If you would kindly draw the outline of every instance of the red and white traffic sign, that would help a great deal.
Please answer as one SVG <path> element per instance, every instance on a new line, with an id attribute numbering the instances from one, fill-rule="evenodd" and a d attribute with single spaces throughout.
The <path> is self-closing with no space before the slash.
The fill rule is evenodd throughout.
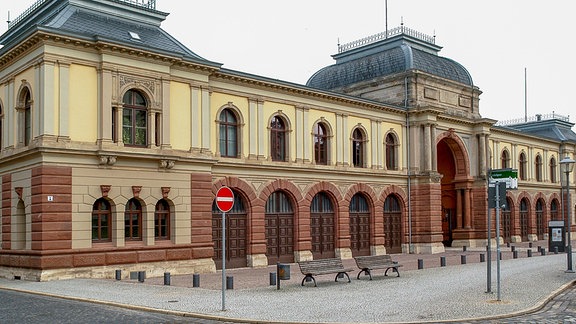
<path id="1" fill-rule="evenodd" d="M 216 204 L 220 211 L 225 213 L 231 210 L 234 204 L 234 196 L 233 192 L 229 187 L 223 186 L 218 191 L 216 195 Z"/>

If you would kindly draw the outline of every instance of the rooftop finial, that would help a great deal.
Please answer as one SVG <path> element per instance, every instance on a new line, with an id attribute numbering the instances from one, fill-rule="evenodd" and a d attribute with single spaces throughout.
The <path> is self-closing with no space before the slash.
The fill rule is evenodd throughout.
<path id="1" fill-rule="evenodd" d="M 8 17 L 6 22 L 8 23 L 6 24 L 10 24 L 10 11 L 8 11 Z"/>

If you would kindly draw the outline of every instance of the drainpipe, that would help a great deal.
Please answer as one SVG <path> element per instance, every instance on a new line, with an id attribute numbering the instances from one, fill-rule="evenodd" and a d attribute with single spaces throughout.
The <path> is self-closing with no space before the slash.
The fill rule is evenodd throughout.
<path id="1" fill-rule="evenodd" d="M 414 249 L 412 243 L 412 219 L 411 196 L 411 177 L 410 142 L 410 121 L 408 109 L 408 78 L 409 77 L 405 76 L 405 92 L 404 107 L 406 111 L 406 133 L 407 165 L 407 189 L 408 211 L 408 223 L 409 245 L 409 254 L 414 254 Z"/>

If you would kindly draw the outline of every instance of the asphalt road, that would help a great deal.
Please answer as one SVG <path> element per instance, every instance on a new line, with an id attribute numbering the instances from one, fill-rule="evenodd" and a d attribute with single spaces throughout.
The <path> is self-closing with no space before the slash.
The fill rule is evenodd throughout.
<path id="1" fill-rule="evenodd" d="M 222 322 L 143 311 L 92 303 L 76 301 L 59 298 L 26 293 L 4 290 L 0 290 L 0 323 L 9 324 L 15 323 L 19 324 L 54 323 L 68 324 L 77 323 L 143 323 L 202 323 L 209 324 Z"/>

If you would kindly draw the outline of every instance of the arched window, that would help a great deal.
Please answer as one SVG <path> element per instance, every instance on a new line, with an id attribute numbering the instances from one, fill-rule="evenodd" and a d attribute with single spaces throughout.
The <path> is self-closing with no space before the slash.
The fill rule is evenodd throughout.
<path id="1" fill-rule="evenodd" d="M 226 157 L 238 158 L 238 124 L 237 119 L 235 115 L 231 109 L 225 109 L 221 112 L 219 121 L 220 123 L 219 130 L 220 152 L 221 156 Z"/>
<path id="2" fill-rule="evenodd" d="M 133 146 L 146 147 L 148 143 L 147 103 L 145 97 L 139 92 L 135 90 L 130 90 L 125 93 L 123 98 L 122 123 L 122 139 L 125 146 Z"/>
<path id="3" fill-rule="evenodd" d="M 527 199 L 523 198 L 520 203 L 520 232 L 522 241 L 527 241 L 528 239 L 529 221 L 529 203 Z"/>
<path id="4" fill-rule="evenodd" d="M 383 209 L 384 220 L 385 246 L 388 253 L 402 253 L 402 210 L 398 198 L 392 194 L 386 197 L 384 204 L 384 211 Z"/>
<path id="5" fill-rule="evenodd" d="M 387 170 L 398 170 L 397 153 L 397 141 L 395 136 L 391 133 L 389 133 L 386 137 L 386 166 Z"/>
<path id="6" fill-rule="evenodd" d="M 335 218 L 334 208 L 331 200 L 326 192 L 321 192 L 316 194 L 312 200 L 310 208 L 310 226 L 312 245 L 312 250 L 313 258 L 316 259 L 331 258 L 335 256 L 335 227 L 334 216 Z"/>
<path id="7" fill-rule="evenodd" d="M 351 199 L 349 208 L 350 226 L 350 238 L 352 254 L 355 256 L 362 255 L 369 255 L 370 251 L 370 208 L 365 196 L 357 192 Z"/>
<path id="8" fill-rule="evenodd" d="M 558 210 L 558 208 L 559 204 L 557 199 L 553 199 L 550 204 L 550 219 L 553 220 L 561 220 Z"/>
<path id="9" fill-rule="evenodd" d="M 501 156 L 501 167 L 504 168 L 510 168 L 510 158 L 509 154 L 507 150 L 503 150 Z"/>
<path id="10" fill-rule="evenodd" d="M 315 163 L 317 164 L 328 165 L 328 135 L 326 130 L 326 126 L 322 123 L 317 123 L 314 127 L 313 134 L 314 132 L 314 153 Z"/>
<path id="11" fill-rule="evenodd" d="M 26 88 L 25 88 L 21 98 L 22 98 L 23 108 L 23 112 L 22 110 L 23 115 L 19 125 L 21 129 L 21 140 L 23 140 L 23 145 L 27 147 L 30 143 L 32 138 L 32 112 L 31 108 L 32 104 L 30 91 Z"/>
<path id="12" fill-rule="evenodd" d="M 271 121 L 270 127 L 271 129 L 270 147 L 271 157 L 273 161 L 286 161 L 287 157 L 287 132 L 286 125 L 283 119 L 278 116 L 274 116 Z"/>
<path id="13" fill-rule="evenodd" d="M 542 168 L 543 164 L 542 161 L 542 157 L 539 155 L 536 156 L 535 165 L 535 173 L 536 181 L 541 182 L 542 182 Z"/>
<path id="14" fill-rule="evenodd" d="M 268 198 L 265 208 L 265 234 L 267 251 L 266 254 L 269 264 L 274 264 L 277 262 L 293 262 L 294 256 L 294 209 L 290 200 L 284 192 L 280 191 L 275 191 Z"/>
<path id="15" fill-rule="evenodd" d="M 163 199 L 158 201 L 156 205 L 155 212 L 155 240 L 170 240 L 170 206 L 166 200 Z"/>
<path id="16" fill-rule="evenodd" d="M 4 110 L 1 101 L 0 102 L 0 153 L 3 147 L 3 135 L 2 137 L 3 132 L 4 114 Z"/>
<path id="17" fill-rule="evenodd" d="M 550 160 L 550 165 L 549 163 L 550 169 L 550 181 L 553 183 L 557 183 L 557 165 L 556 160 L 553 156 Z"/>
<path id="18" fill-rule="evenodd" d="M 527 161 L 525 153 L 522 152 L 519 157 L 519 171 L 518 169 L 520 180 L 527 180 Z"/>
<path id="19" fill-rule="evenodd" d="M 93 206 L 92 217 L 92 242 L 107 242 L 111 241 L 111 224 L 112 226 L 111 217 L 111 207 L 108 201 L 104 198 L 100 198 L 95 202 Z"/>
<path id="20" fill-rule="evenodd" d="M 538 239 L 540 240 L 544 238 L 544 234 L 546 231 L 546 227 L 544 221 L 544 207 L 545 203 L 543 199 L 541 198 L 537 200 L 535 209 L 536 211 L 536 227 Z"/>
<path id="21" fill-rule="evenodd" d="M 137 199 L 131 198 L 128 202 L 126 206 L 125 217 L 125 240 L 142 240 L 142 208 L 140 203 Z"/>
<path id="22" fill-rule="evenodd" d="M 365 160 L 364 156 L 365 152 L 365 138 L 363 133 L 360 128 L 356 128 L 353 132 L 352 137 L 352 161 L 354 167 L 365 167 Z"/>

